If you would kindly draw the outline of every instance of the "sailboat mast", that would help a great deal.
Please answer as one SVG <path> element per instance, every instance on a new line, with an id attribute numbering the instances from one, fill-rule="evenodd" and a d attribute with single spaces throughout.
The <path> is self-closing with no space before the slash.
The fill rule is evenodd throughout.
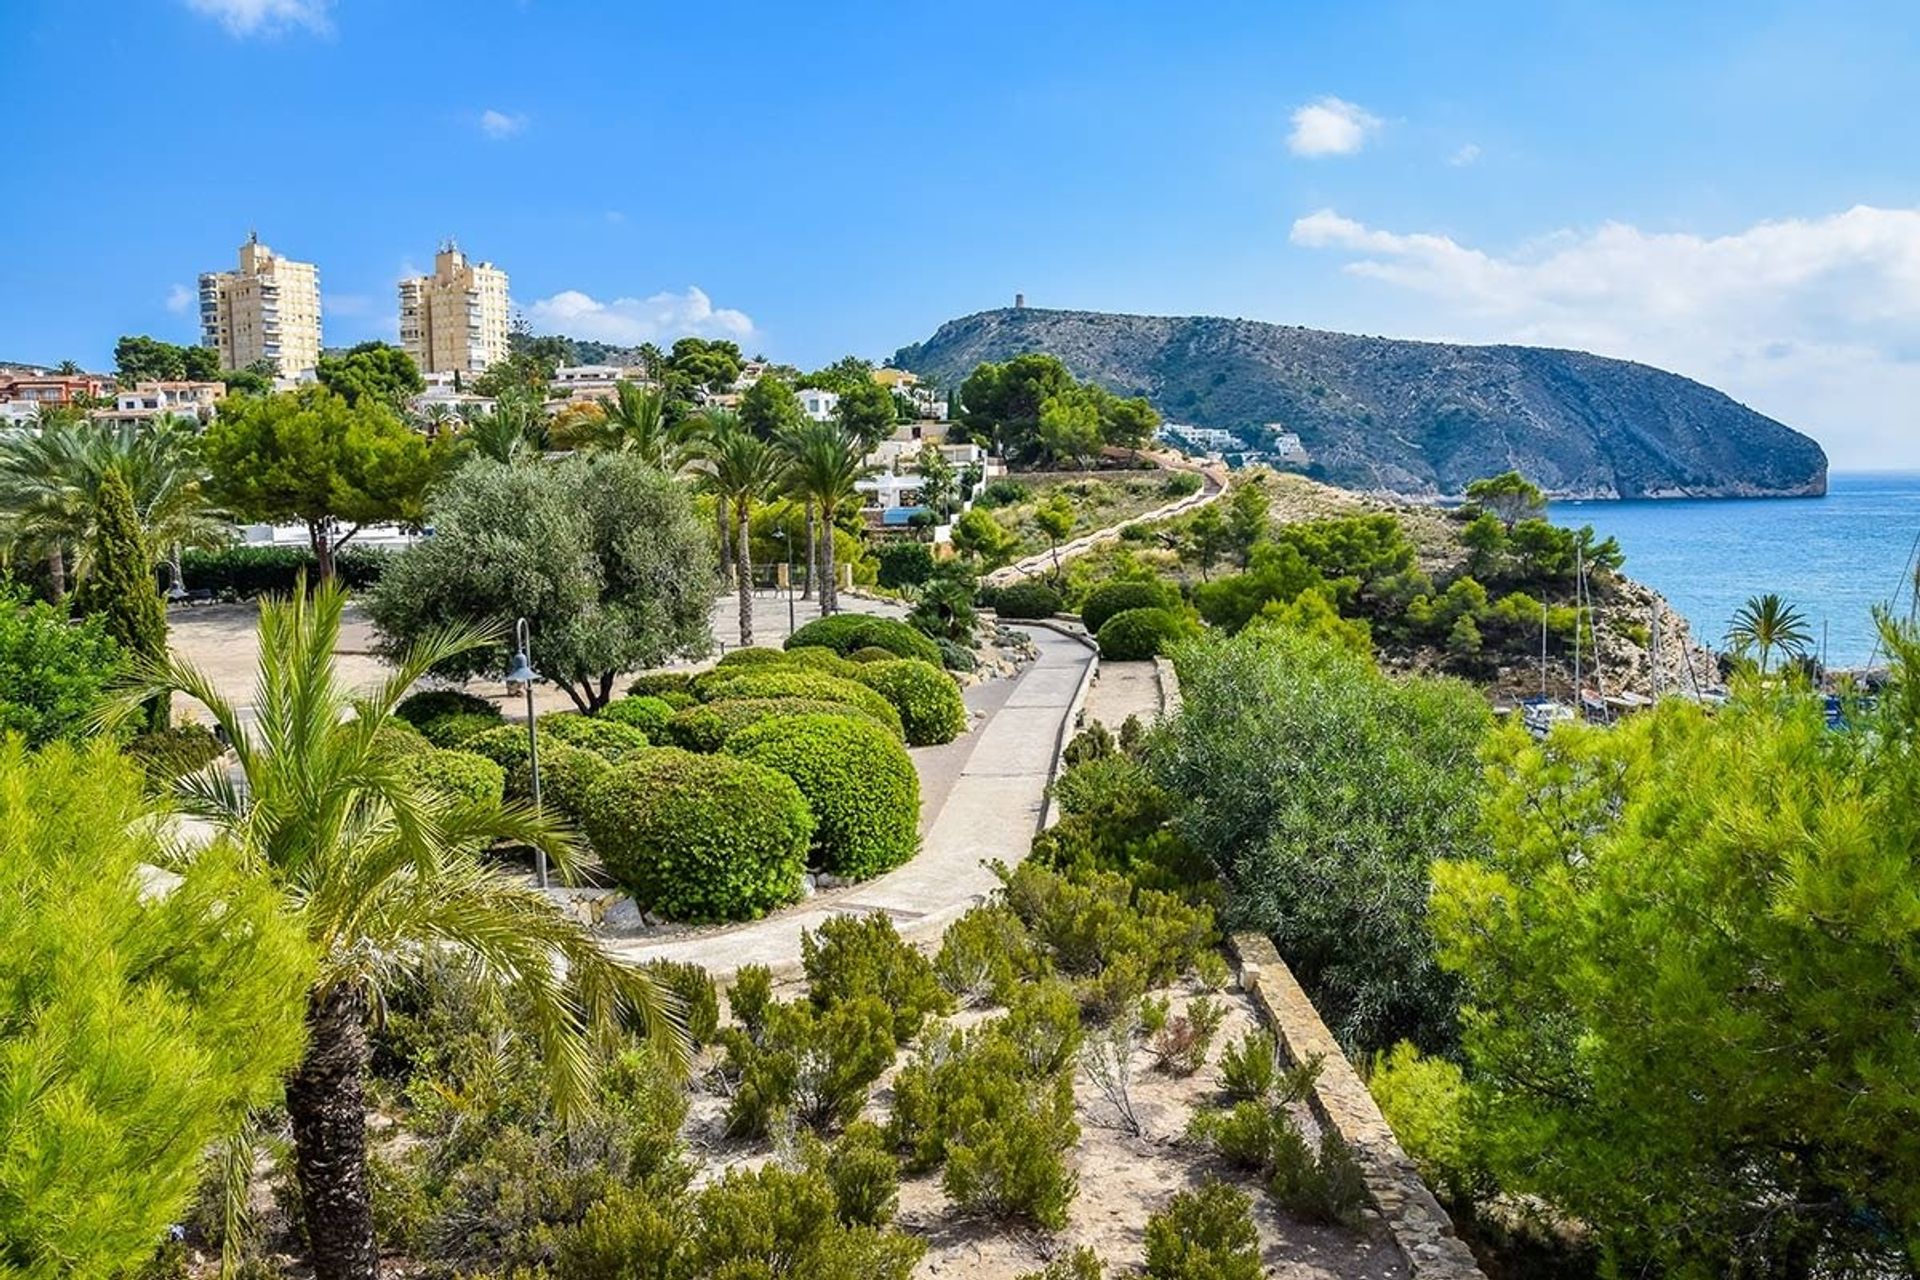
<path id="1" fill-rule="evenodd" d="M 1661 694 L 1660 642 L 1661 600 L 1656 595 L 1651 606 L 1651 625 L 1649 647 L 1650 682 L 1652 698 L 1657 702 Z"/>
<path id="2" fill-rule="evenodd" d="M 1583 570 L 1582 552 L 1576 549 L 1575 618 L 1573 660 L 1573 701 L 1577 715 L 1581 707 L 1581 653 L 1583 614 L 1581 585 Z"/>
<path id="3" fill-rule="evenodd" d="M 1547 618 L 1548 610 L 1543 591 L 1541 622 L 1540 676 L 1541 686 L 1541 696 L 1544 701 L 1548 696 L 1548 625 Z"/>

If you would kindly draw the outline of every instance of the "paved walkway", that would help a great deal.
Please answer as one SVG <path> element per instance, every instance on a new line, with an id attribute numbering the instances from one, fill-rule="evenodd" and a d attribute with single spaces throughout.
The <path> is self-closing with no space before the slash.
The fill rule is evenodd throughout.
<path id="1" fill-rule="evenodd" d="M 1179 455 L 1156 453 L 1148 456 L 1155 464 L 1166 470 L 1193 472 L 1201 477 L 1203 487 L 1194 493 L 1118 524 L 1089 532 L 1059 545 L 1056 558 L 1063 562 L 1118 540 L 1122 527 L 1169 519 L 1216 501 L 1228 490 L 1228 472 L 1224 466 L 1197 462 Z M 1006 586 L 1032 576 L 1053 574 L 1055 568 L 1056 552 L 1049 550 L 1026 557 L 986 575 L 982 582 L 991 587 Z"/>
<path id="2" fill-rule="evenodd" d="M 931 941 L 953 920 L 992 893 L 999 883 L 984 864 L 997 859 L 1012 864 L 1024 858 L 1040 823 L 1063 736 L 1079 703 L 1094 654 L 1078 640 L 1038 626 L 1030 630 L 1040 655 L 1013 683 L 1002 704 L 969 735 L 973 743 L 927 825 L 920 854 L 905 866 L 816 903 L 804 902 L 761 920 L 733 926 L 608 939 L 609 950 L 635 962 L 667 959 L 699 963 L 724 982 L 746 964 L 765 964 L 781 975 L 798 970 L 801 934 L 837 914 L 885 912 L 908 939 Z M 916 752 L 916 764 L 927 774 L 929 765 Z"/>

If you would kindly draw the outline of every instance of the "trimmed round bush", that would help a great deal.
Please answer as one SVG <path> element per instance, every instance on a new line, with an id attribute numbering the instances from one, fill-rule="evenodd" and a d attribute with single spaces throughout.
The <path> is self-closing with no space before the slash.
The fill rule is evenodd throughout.
<path id="1" fill-rule="evenodd" d="M 785 660 L 786 654 L 780 649 L 756 646 L 730 650 L 718 660 L 716 667 L 721 668 L 777 664 Z"/>
<path id="2" fill-rule="evenodd" d="M 772 768 L 791 778 L 805 799 L 815 822 L 809 856 L 813 867 L 841 876 L 862 880 L 908 861 L 918 848 L 919 789 L 917 772 L 903 745 L 871 721 L 840 715 L 812 715 L 766 719 L 735 732 L 726 742 L 724 752 Z"/>
<path id="3" fill-rule="evenodd" d="M 542 732 L 561 742 L 592 751 L 617 764 L 649 747 L 648 735 L 634 726 L 618 721 L 585 716 L 575 712 L 558 712 L 539 716 L 538 725 Z"/>
<path id="4" fill-rule="evenodd" d="M 749 920 L 799 897 L 813 821 L 801 792 L 787 775 L 749 760 L 660 748 L 618 766 L 587 790 L 582 824 L 604 865 L 642 906 L 678 921 Z"/>
<path id="5" fill-rule="evenodd" d="M 675 711 L 681 710 L 698 704 L 698 698 L 688 689 L 686 690 L 666 690 L 654 695 L 632 695 L 636 696 L 649 696 L 656 697 Z"/>
<path id="6" fill-rule="evenodd" d="M 831 715 L 860 720 L 874 725 L 898 742 L 902 737 L 895 729 L 898 717 L 882 720 L 861 707 L 817 699 L 793 698 L 766 698 L 762 699 L 729 699 L 699 706 L 677 714 L 667 728 L 665 742 L 698 753 L 718 751 L 732 735 L 745 728 L 771 718 L 811 715 Z"/>
<path id="7" fill-rule="evenodd" d="M 166 781 L 199 771 L 223 755 L 226 750 L 208 727 L 198 723 L 184 723 L 135 735 L 125 746 L 125 753 L 136 761 L 149 779 Z"/>
<path id="8" fill-rule="evenodd" d="M 875 646 L 867 646 L 854 651 L 848 656 L 851 661 L 858 663 L 893 660 L 899 656 L 889 650 Z"/>
<path id="9" fill-rule="evenodd" d="M 419 727 L 424 727 L 427 723 L 453 715 L 485 715 L 499 722 L 503 716 L 498 706 L 487 699 L 456 689 L 429 689 L 413 692 L 396 705 L 394 713 L 401 719 Z"/>
<path id="10" fill-rule="evenodd" d="M 460 750 L 488 758 L 508 770 L 526 759 L 528 751 L 528 737 L 524 723 L 502 725 L 484 733 L 475 735 L 462 742 Z"/>
<path id="11" fill-rule="evenodd" d="M 935 745 L 949 742 L 968 728 L 968 714 L 957 683 L 937 665 L 911 659 L 861 664 L 858 680 L 881 694 L 897 712 L 909 746 Z"/>
<path id="12" fill-rule="evenodd" d="M 1080 617 L 1087 632 L 1097 636 L 1106 622 L 1116 615 L 1129 610 L 1145 608 L 1165 608 L 1173 603 L 1172 593 L 1158 582 L 1132 581 L 1108 582 L 1090 592 L 1081 606 Z"/>
<path id="13" fill-rule="evenodd" d="M 697 705 L 677 711 L 666 727 L 663 742 L 676 748 L 699 753 L 717 752 L 723 744 L 729 730 L 718 709 L 721 704 L 709 705 Z"/>
<path id="14" fill-rule="evenodd" d="M 750 698 L 803 698 L 850 704 L 865 710 L 898 732 L 902 730 L 900 718 L 888 698 L 868 685 L 867 673 L 881 664 L 861 664 L 859 680 L 844 679 L 821 672 L 793 668 L 757 669 L 737 674 L 725 673 L 724 678 L 702 686 L 700 693 L 709 702 Z"/>
<path id="15" fill-rule="evenodd" d="M 1183 637 L 1187 631 L 1186 623 L 1171 611 L 1156 607 L 1128 609 L 1108 619 L 1096 635 L 1101 659 L 1109 661 L 1149 660 L 1160 654 L 1165 646 Z"/>
<path id="16" fill-rule="evenodd" d="M 637 677 L 629 684 L 627 692 L 633 696 L 664 696 L 670 694 L 692 695 L 691 682 L 693 673 L 682 671 L 648 672 Z"/>
<path id="17" fill-rule="evenodd" d="M 1064 601 L 1059 591 L 1044 582 L 1031 580 L 1013 584 L 994 592 L 990 603 L 1002 619 L 1039 619 L 1051 617 L 1062 609 Z"/>
<path id="18" fill-rule="evenodd" d="M 629 725 L 643 732 L 652 740 L 657 740 L 664 735 L 666 727 L 677 710 L 660 696 L 642 695 L 613 700 L 598 713 L 603 720 Z"/>
<path id="19" fill-rule="evenodd" d="M 422 734 L 406 721 L 391 718 L 376 732 L 375 741 L 380 748 L 392 754 L 413 754 L 434 749 Z"/>
<path id="20" fill-rule="evenodd" d="M 542 805 L 576 823 L 581 822 L 585 797 L 591 786 L 610 773 L 614 766 L 603 757 L 589 750 L 559 742 L 542 741 L 540 757 Z M 532 797 L 530 764 L 524 755 L 506 773 L 506 794 L 511 798 L 530 801 Z"/>
<path id="21" fill-rule="evenodd" d="M 822 646 L 805 646 L 785 651 L 785 655 L 790 665 L 820 671 L 843 678 L 851 678 L 858 665 L 850 659 Z"/>
<path id="22" fill-rule="evenodd" d="M 881 647 L 901 657 L 911 657 L 938 664 L 939 654 L 931 639 L 908 624 L 895 619 L 859 614 L 846 613 L 828 616 L 803 625 L 788 637 L 785 646 L 789 651 L 810 646 L 826 647 L 842 655 L 867 647 Z"/>
<path id="23" fill-rule="evenodd" d="M 405 755 L 400 762 L 401 772 L 414 782 L 456 799 L 477 803 L 497 802 L 504 796 L 506 771 L 497 763 L 480 755 L 461 750 L 431 749 Z"/>
<path id="24" fill-rule="evenodd" d="M 497 728 L 504 722 L 497 711 L 491 715 L 465 712 L 446 715 L 422 722 L 417 727 L 427 741 L 440 748 L 457 748 L 470 738 Z"/>

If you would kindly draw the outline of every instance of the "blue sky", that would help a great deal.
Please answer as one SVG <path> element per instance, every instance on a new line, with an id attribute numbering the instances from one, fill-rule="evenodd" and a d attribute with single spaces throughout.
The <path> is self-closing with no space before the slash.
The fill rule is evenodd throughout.
<path id="1" fill-rule="evenodd" d="M 195 338 L 188 288 L 199 271 L 227 265 L 249 226 L 281 252 L 320 263 L 329 344 L 394 334 L 393 282 L 449 235 L 510 271 L 515 301 L 542 329 L 631 341 L 689 331 L 738 336 L 747 349 L 810 366 L 850 351 L 881 357 L 951 317 L 1027 296 L 1031 305 L 1232 315 L 1401 336 L 1582 346 L 1698 376 L 1822 439 L 1840 466 L 1920 464 L 1920 141 L 1920 6 L 1905 2 L 1477 3 L 611 5 L 537 0 L 129 0 L 6 0 L 0 98 L 14 163 L 0 215 L 0 359 L 105 363 L 118 333 Z"/>

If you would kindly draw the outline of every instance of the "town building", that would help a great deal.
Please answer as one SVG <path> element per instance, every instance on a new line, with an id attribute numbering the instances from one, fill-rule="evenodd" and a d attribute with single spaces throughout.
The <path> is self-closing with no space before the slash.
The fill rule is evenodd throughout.
<path id="1" fill-rule="evenodd" d="M 212 419 L 219 403 L 227 394 L 226 384 L 218 381 L 142 381 L 130 389 L 122 388 L 116 393 L 114 407 L 95 410 L 88 415 L 94 420 L 114 425 L 145 426 L 163 417 L 190 418 L 203 425 Z"/>
<path id="2" fill-rule="evenodd" d="M 451 239 L 436 252 L 433 274 L 402 279 L 398 286 L 400 343 L 423 372 L 453 372 L 476 375 L 508 357 L 510 327 L 507 273 L 488 262 L 471 262 Z"/>
<path id="3" fill-rule="evenodd" d="M 1269 430 L 1275 430 L 1272 448 L 1275 457 L 1284 460 L 1295 460 L 1305 457 L 1306 451 L 1298 433 L 1276 429 L 1278 424 L 1269 424 Z"/>
<path id="4" fill-rule="evenodd" d="M 238 271 L 205 273 L 198 277 L 203 346 L 218 351 L 222 369 L 245 369 L 262 360 L 272 364 L 279 378 L 294 379 L 316 367 L 323 343 L 318 267 L 278 256 L 254 234 L 240 247 Z"/>
<path id="5" fill-rule="evenodd" d="M 796 392 L 803 414 L 814 421 L 831 421 L 836 417 L 839 398 L 837 393 L 819 388 L 807 388 Z"/>
<path id="6" fill-rule="evenodd" d="M 36 410 L 40 406 L 55 408 L 70 405 L 80 401 L 104 397 L 108 383 L 105 378 L 86 374 L 70 375 L 45 374 L 13 377 L 0 383 L 0 402 L 29 406 Z"/>

